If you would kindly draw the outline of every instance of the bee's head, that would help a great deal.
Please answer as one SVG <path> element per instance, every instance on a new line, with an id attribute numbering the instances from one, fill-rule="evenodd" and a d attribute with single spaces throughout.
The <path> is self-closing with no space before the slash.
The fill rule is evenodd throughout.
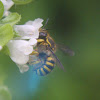
<path id="1" fill-rule="evenodd" d="M 48 35 L 48 33 L 46 29 L 45 28 L 45 27 L 47 24 L 49 20 L 49 18 L 48 18 L 45 23 L 45 25 L 41 28 L 39 30 L 39 38 L 43 39 L 47 39 L 46 38 Z"/>
<path id="2" fill-rule="evenodd" d="M 43 38 L 47 37 L 47 33 L 45 32 L 39 32 L 39 37 Z"/>
<path id="3" fill-rule="evenodd" d="M 44 39 L 46 39 L 47 35 L 48 35 L 46 30 L 44 29 L 40 29 L 39 32 L 39 38 Z"/>

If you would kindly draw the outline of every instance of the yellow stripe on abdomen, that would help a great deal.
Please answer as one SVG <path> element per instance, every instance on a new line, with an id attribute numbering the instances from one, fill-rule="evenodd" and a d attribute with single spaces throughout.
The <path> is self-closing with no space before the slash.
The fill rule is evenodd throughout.
<path id="1" fill-rule="evenodd" d="M 48 57 L 47 60 L 49 61 L 54 60 L 52 57 Z"/>
<path id="2" fill-rule="evenodd" d="M 45 73 L 42 67 L 41 70 L 41 71 L 43 75 L 47 74 Z"/>
<path id="3" fill-rule="evenodd" d="M 50 69 L 45 65 L 44 64 L 44 68 L 48 71 L 50 72 L 52 70 Z"/>
<path id="4" fill-rule="evenodd" d="M 53 67 L 55 65 L 47 61 L 46 64 L 52 66 Z"/>

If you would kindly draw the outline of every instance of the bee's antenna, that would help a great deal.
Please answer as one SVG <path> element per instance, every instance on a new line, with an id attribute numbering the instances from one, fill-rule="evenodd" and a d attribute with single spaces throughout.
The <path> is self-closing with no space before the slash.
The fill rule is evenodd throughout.
<path id="1" fill-rule="evenodd" d="M 53 30 L 51 29 L 45 29 L 48 30 Z"/>
<path id="2" fill-rule="evenodd" d="M 47 19 L 44 26 L 43 25 L 43 29 L 45 29 L 45 27 L 48 23 L 49 19 L 48 17 Z"/>

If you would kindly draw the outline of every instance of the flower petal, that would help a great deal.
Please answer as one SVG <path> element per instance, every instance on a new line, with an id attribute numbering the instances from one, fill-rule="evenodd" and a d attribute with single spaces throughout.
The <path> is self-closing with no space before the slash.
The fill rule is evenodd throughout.
<path id="1" fill-rule="evenodd" d="M 42 21 L 43 23 L 43 19 L 39 18 L 38 18 L 33 21 L 29 21 L 24 24 L 29 25 L 31 25 L 35 27 L 39 28 L 43 26 Z"/>
<path id="2" fill-rule="evenodd" d="M 8 11 L 14 4 L 15 3 L 11 0 L 1 0 L 1 2 L 2 2 L 4 6 L 4 11 L 5 9 L 3 16 L 7 16 L 11 13 Z"/>
<path id="3" fill-rule="evenodd" d="M 21 40 L 14 40 L 17 42 L 15 42 L 17 46 L 17 49 L 18 47 L 19 51 L 22 51 L 25 55 L 29 55 L 31 52 L 32 54 L 33 48 L 34 47 L 29 44 L 29 41 Z"/>
<path id="4" fill-rule="evenodd" d="M 0 46 L 0 50 L 2 50 L 2 46 Z"/>
<path id="5" fill-rule="evenodd" d="M 29 54 L 32 53 L 33 49 L 33 47 L 29 45 L 29 42 L 24 40 L 12 40 L 7 44 L 10 51 L 10 56 L 13 61 L 18 64 L 26 64 L 28 62 L 29 58 Z"/>
<path id="6" fill-rule="evenodd" d="M 43 26 L 42 21 L 43 23 L 43 19 L 37 18 L 39 19 L 35 19 L 34 21 L 29 21 L 26 23 L 24 24 L 26 25 L 16 25 L 15 24 L 14 29 L 21 37 L 21 39 L 29 39 L 33 38 L 37 39 L 39 36 L 39 28 Z"/>
<path id="7" fill-rule="evenodd" d="M 1 0 L 2 4 L 3 3 L 5 10 L 9 10 L 14 4 L 15 3 L 11 0 Z"/>
<path id="8" fill-rule="evenodd" d="M 30 46 L 31 45 L 35 45 L 34 46 L 37 44 L 37 40 L 33 38 L 32 37 L 29 41 Z"/>
<path id="9" fill-rule="evenodd" d="M 39 33 L 38 29 L 34 27 L 31 25 L 16 25 L 15 24 L 14 29 L 21 37 L 23 39 L 37 38 L 39 37 Z"/>
<path id="10" fill-rule="evenodd" d="M 17 66 L 18 66 L 21 73 L 27 72 L 29 70 L 29 66 L 27 64 L 21 65 L 17 64 Z"/>

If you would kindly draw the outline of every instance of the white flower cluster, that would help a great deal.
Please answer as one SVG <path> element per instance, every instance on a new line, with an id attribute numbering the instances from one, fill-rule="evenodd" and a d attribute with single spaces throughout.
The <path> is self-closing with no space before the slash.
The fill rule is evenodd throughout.
<path id="1" fill-rule="evenodd" d="M 43 23 L 43 19 L 38 18 L 33 21 L 29 21 L 27 22 L 23 25 L 14 25 L 13 30 L 14 28 L 14 31 L 20 36 L 18 37 L 13 39 L 8 42 L 7 45 L 9 49 L 10 53 L 10 57 L 17 65 L 22 73 L 28 70 L 29 69 L 29 65 L 28 67 L 27 63 L 29 60 L 30 55 L 34 50 L 35 45 L 36 47 L 38 36 L 39 38 L 39 28 L 43 26 L 42 21 Z M 1 0 L 2 4 L 3 2 L 4 8 L 4 16 L 9 16 L 7 15 L 11 12 L 7 11 L 14 5 L 14 2 L 11 0 Z M 1 47 L 0 47 L 1 50 L 3 48 Z"/>
<path id="2" fill-rule="evenodd" d="M 43 19 L 37 18 L 39 19 L 35 19 L 34 21 L 29 21 L 23 25 L 16 25 L 14 26 L 14 30 L 17 32 L 20 37 L 16 38 L 14 39 L 16 40 L 10 40 L 7 45 L 10 51 L 10 56 L 12 60 L 16 63 L 21 70 L 20 70 L 21 72 L 26 71 L 30 68 L 26 65 L 29 60 L 29 55 L 34 51 L 34 47 L 35 47 L 37 43 L 37 39 L 39 36 L 39 28 L 43 26 L 43 24 L 42 26 Z M 24 68 L 26 69 L 23 69 Z"/>

